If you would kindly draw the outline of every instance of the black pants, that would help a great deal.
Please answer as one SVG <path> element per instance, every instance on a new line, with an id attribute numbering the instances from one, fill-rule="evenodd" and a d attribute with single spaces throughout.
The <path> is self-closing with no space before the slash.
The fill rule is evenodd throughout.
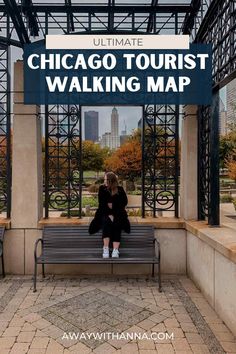
<path id="1" fill-rule="evenodd" d="M 109 239 L 113 242 L 120 242 L 121 234 L 121 228 L 117 223 L 115 219 L 112 222 L 111 220 L 108 216 L 104 216 L 103 218 L 102 231 L 102 237 L 105 238 L 111 238 Z"/>

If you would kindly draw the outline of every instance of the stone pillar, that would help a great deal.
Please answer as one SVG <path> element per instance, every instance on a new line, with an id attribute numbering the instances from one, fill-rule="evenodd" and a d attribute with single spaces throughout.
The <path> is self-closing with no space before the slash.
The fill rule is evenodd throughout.
<path id="1" fill-rule="evenodd" d="M 23 61 L 17 61 L 14 65 L 14 101 L 13 136 L 12 159 L 12 207 L 11 222 L 12 228 L 37 228 L 39 219 L 42 217 L 43 208 L 42 197 L 43 192 L 42 177 L 42 154 L 41 131 L 41 124 L 39 116 L 39 106 L 33 105 L 24 105 L 23 82 Z"/>
<path id="2" fill-rule="evenodd" d="M 198 207 L 197 194 L 198 178 L 197 174 L 198 160 L 198 147 L 197 149 L 198 141 L 197 112 L 197 106 L 189 105 L 184 107 L 184 118 L 182 124 L 181 151 L 181 168 L 180 173 L 181 177 L 180 188 L 180 216 L 187 220 L 197 220 L 198 216 Z"/>

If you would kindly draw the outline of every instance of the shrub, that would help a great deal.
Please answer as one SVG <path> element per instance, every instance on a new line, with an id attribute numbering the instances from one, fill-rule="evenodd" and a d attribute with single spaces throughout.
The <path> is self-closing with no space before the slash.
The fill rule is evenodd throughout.
<path id="1" fill-rule="evenodd" d="M 142 214 L 140 207 L 139 209 L 128 209 L 127 212 L 128 216 L 140 216 L 141 218 Z"/>
<path id="2" fill-rule="evenodd" d="M 85 216 L 90 217 L 94 217 L 95 213 L 95 211 L 93 210 L 89 211 L 90 212 L 86 211 Z"/>
<path id="3" fill-rule="evenodd" d="M 100 184 L 98 185 L 103 184 L 104 180 L 104 177 L 99 177 L 95 182 L 95 184 Z"/>
<path id="4" fill-rule="evenodd" d="M 224 194 L 226 195 L 222 195 L 220 198 L 220 202 L 223 203 L 231 203 L 233 200 L 232 196 L 228 194 Z"/>
<path id="5" fill-rule="evenodd" d="M 236 199 L 233 199 L 233 204 L 236 211 Z"/>
<path id="6" fill-rule="evenodd" d="M 89 187 L 91 184 L 87 181 L 85 182 L 84 180 L 82 184 L 84 187 Z"/>
<path id="7" fill-rule="evenodd" d="M 160 196 L 161 197 L 168 197 L 173 195 L 171 193 L 167 191 L 163 191 Z"/>
<path id="8" fill-rule="evenodd" d="M 82 207 L 84 207 L 88 205 L 91 207 L 96 207 L 97 209 L 98 205 L 98 199 L 94 197 L 83 197 L 82 200 Z"/>
<path id="9" fill-rule="evenodd" d="M 129 191 L 128 194 L 131 195 L 142 195 L 142 194 L 141 190 L 135 190 L 133 191 Z"/>
<path id="10" fill-rule="evenodd" d="M 97 184 L 92 184 L 88 187 L 88 191 L 91 193 L 98 193 L 99 187 L 99 185 Z"/>
<path id="11" fill-rule="evenodd" d="M 133 181 L 127 180 L 126 182 L 126 186 L 127 192 L 133 192 L 135 189 L 135 185 Z"/>
<path id="12" fill-rule="evenodd" d="M 77 210 L 71 210 L 70 212 L 70 216 L 73 217 L 78 217 L 79 213 L 79 211 Z M 60 216 L 62 217 L 66 217 L 68 216 L 68 212 L 67 211 L 63 211 Z M 83 211 L 82 210 L 81 216 L 85 216 L 85 212 Z"/>

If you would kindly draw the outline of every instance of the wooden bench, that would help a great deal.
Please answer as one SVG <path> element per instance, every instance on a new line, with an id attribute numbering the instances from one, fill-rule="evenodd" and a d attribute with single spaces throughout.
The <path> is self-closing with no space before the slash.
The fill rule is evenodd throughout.
<path id="1" fill-rule="evenodd" d="M 158 277 L 159 291 L 161 291 L 160 251 L 160 245 L 154 236 L 154 227 L 150 225 L 145 225 L 131 224 L 131 234 L 122 233 L 120 248 L 120 258 L 102 258 L 102 249 L 103 245 L 101 232 L 91 235 L 88 232 L 88 226 L 83 225 L 77 226 L 44 226 L 42 238 L 38 239 L 35 244 L 34 256 L 35 264 L 33 281 L 34 285 L 34 292 L 36 291 L 37 269 L 37 264 L 42 264 L 42 276 L 45 277 L 45 264 L 152 264 L 152 276 L 154 276 L 154 265 L 158 264 Z M 42 246 L 41 256 L 37 256 L 37 247 L 40 242 Z M 157 256 L 155 251 L 157 245 Z"/>
<path id="2" fill-rule="evenodd" d="M 3 244 L 5 229 L 5 227 L 0 227 L 0 254 L 2 265 L 2 276 L 5 277 L 4 259 L 3 250 Z"/>

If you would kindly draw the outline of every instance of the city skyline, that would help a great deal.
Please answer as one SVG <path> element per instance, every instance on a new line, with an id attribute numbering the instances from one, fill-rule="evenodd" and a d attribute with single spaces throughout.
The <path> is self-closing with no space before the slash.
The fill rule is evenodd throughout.
<path id="1" fill-rule="evenodd" d="M 83 140 L 85 137 L 85 112 L 90 111 L 94 111 L 98 112 L 99 118 L 98 134 L 100 139 L 105 132 L 111 132 L 111 114 L 114 107 L 118 110 L 119 116 L 119 134 L 120 136 L 125 129 L 125 125 L 126 127 L 127 134 L 131 134 L 133 129 L 137 129 L 139 119 L 142 117 L 142 106 L 119 106 L 116 105 L 112 106 L 82 106 L 83 128 Z"/>

